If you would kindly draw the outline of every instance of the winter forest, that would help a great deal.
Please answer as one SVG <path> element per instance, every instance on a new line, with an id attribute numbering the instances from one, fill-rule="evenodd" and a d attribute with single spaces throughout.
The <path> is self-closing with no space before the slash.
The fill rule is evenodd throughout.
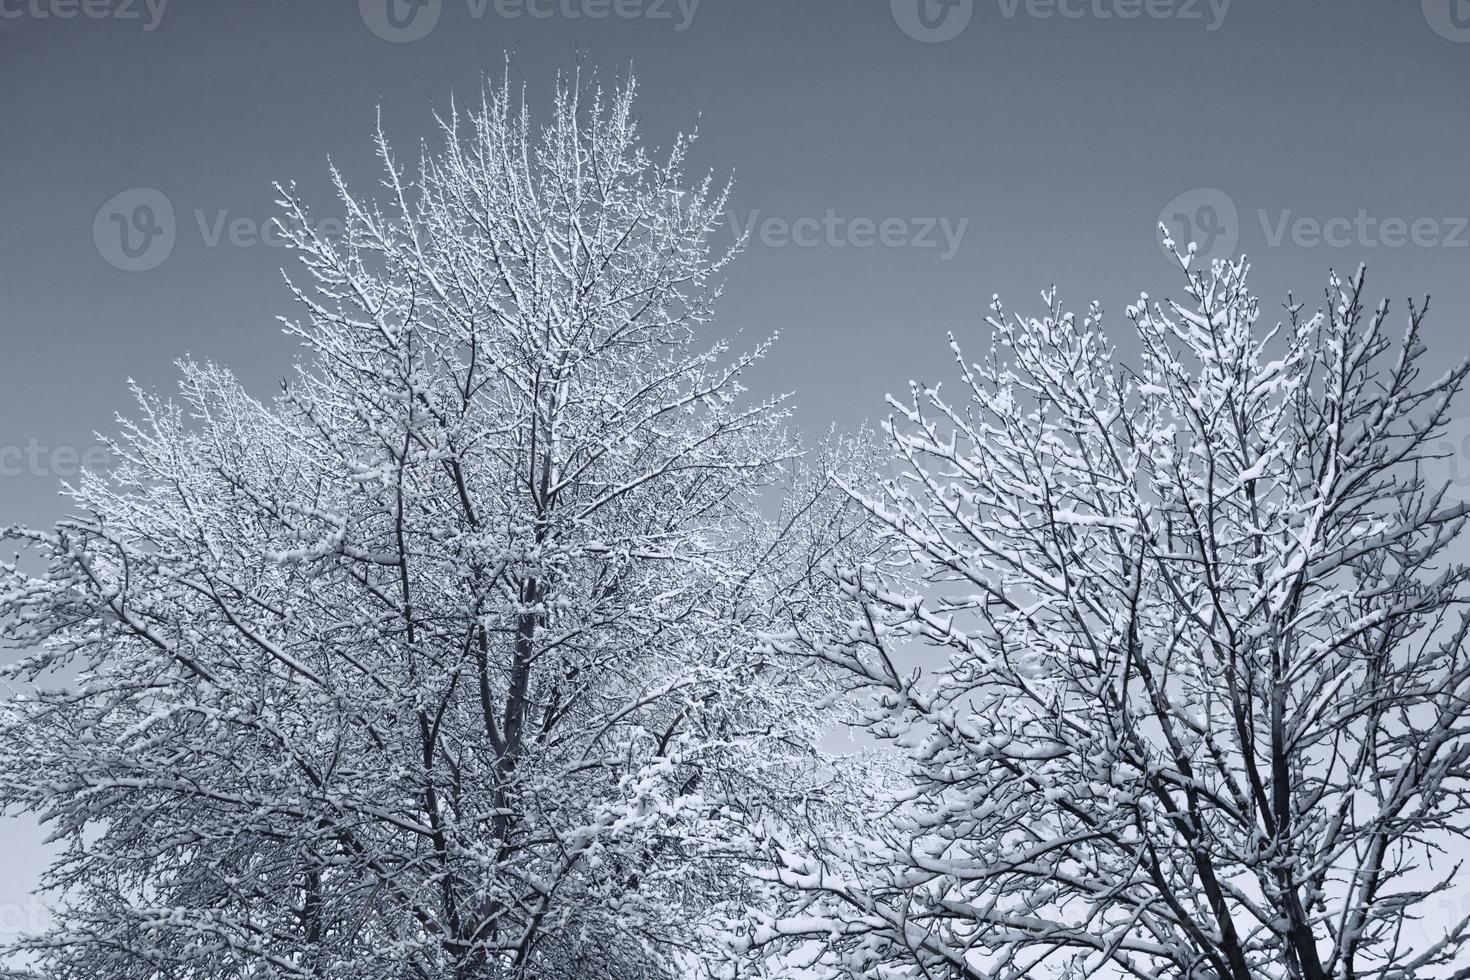
<path id="1" fill-rule="evenodd" d="M 0 635 L 8 655 L 0 730 L 0 806 L 40 821 L 53 848 L 39 885 L 49 921 L 7 943 L 2 976 L 16 980 L 1443 980 L 1470 977 L 1470 919 L 1457 904 L 1470 825 L 1470 568 L 1454 550 L 1470 511 L 1433 466 L 1470 368 L 1427 342 L 1428 299 L 1388 302 L 1356 261 L 1285 297 L 1255 295 L 1246 257 L 1209 258 L 1165 224 L 1172 290 L 1108 313 L 1037 271 L 947 339 L 948 373 L 870 396 L 873 424 L 798 432 L 787 398 L 754 393 L 784 339 L 723 329 L 718 301 L 750 238 L 729 228 L 731 173 L 699 155 L 706 119 L 669 142 L 646 137 L 639 88 L 627 72 L 581 67 L 535 98 L 507 67 L 424 113 L 436 137 L 403 145 L 384 125 L 322 162 L 336 193 L 323 201 L 278 184 L 282 330 L 300 352 L 272 392 L 244 382 L 206 350 L 178 357 L 172 391 L 133 384 L 133 410 L 102 430 L 107 457 L 64 486 L 65 517 L 47 526 L 0 523 Z M 377 182 L 349 180 L 335 160 L 370 156 Z M 340 235 L 320 230 L 323 210 L 344 216 Z"/>

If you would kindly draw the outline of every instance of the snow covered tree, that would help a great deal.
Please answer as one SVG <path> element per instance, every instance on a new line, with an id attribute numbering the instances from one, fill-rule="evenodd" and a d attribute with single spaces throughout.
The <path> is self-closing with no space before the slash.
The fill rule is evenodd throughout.
<path id="1" fill-rule="evenodd" d="M 355 198 L 334 169 L 346 233 L 324 237 L 293 189 L 283 189 L 284 233 L 310 275 L 291 290 L 302 314 L 282 321 L 307 352 L 276 398 L 257 401 L 222 367 L 186 362 L 177 402 L 138 389 L 139 419 L 124 422 L 112 467 L 68 491 L 76 513 L 51 531 L 5 530 L 18 557 L 0 567 L 0 635 L 28 655 L 8 673 L 19 694 L 4 707 L 0 801 L 46 820 L 63 849 L 43 881 L 58 901 L 56 927 L 19 944 L 31 965 L 12 975 L 63 980 L 275 978 L 632 978 L 683 976 L 715 945 L 705 929 L 737 893 L 725 819 L 735 804 L 747 812 L 799 782 L 815 703 L 808 675 L 784 669 L 757 638 L 800 616 L 818 545 L 846 520 L 816 472 L 799 476 L 781 402 L 747 399 L 740 377 L 767 348 L 736 357 L 702 335 L 732 250 L 714 249 L 729 188 L 684 176 L 688 136 L 655 160 L 634 124 L 632 83 L 608 93 L 578 77 L 560 84 L 547 122 L 534 125 L 524 97 L 505 83 L 487 85 L 478 107 L 439 116 L 442 141 L 406 171 L 379 132 L 383 201 Z"/>
<path id="2" fill-rule="evenodd" d="M 896 789 L 872 809 L 872 832 L 837 843 L 771 835 L 764 872 L 780 910 L 758 916 L 741 942 L 756 975 L 966 980 L 1088 976 L 1191 980 L 1402 980 L 1470 976 L 1463 909 L 1445 916 L 1470 821 L 1463 816 L 1470 774 L 1470 657 L 1464 568 L 1451 548 L 1467 514 L 1421 471 L 1468 369 L 1463 363 L 1423 377 L 1422 305 L 1409 304 L 1406 329 L 1394 338 L 1387 304 L 1365 313 L 1363 274 L 1330 281 L 1325 308 L 1311 316 L 1289 301 L 1285 322 L 1265 330 L 1243 260 L 1190 270 L 1185 303 L 1140 301 L 1126 312 L 1137 339 L 1133 369 L 1116 362 L 1095 306 L 1079 319 L 1046 294 L 1041 318 L 1009 317 L 995 301 L 988 357 L 970 361 L 953 342 L 961 389 L 916 386 L 886 427 L 905 476 L 859 496 L 890 541 L 885 560 L 835 570 L 854 610 L 846 631 L 781 637 L 774 646 L 840 666 L 863 699 L 869 728 L 902 758 Z"/>

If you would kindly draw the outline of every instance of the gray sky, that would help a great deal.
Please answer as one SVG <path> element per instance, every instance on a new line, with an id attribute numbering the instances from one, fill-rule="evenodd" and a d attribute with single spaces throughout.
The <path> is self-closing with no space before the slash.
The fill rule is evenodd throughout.
<path id="1" fill-rule="evenodd" d="M 1470 352 L 1470 0 L 486 0 L 0 0 L 0 489 L 0 523 L 49 523 L 63 512 L 55 489 L 127 400 L 125 378 L 168 388 L 175 358 L 187 353 L 227 363 L 263 394 L 284 371 L 293 352 L 272 318 L 290 311 L 279 274 L 286 255 L 257 236 L 274 212 L 271 182 L 293 180 L 331 216 L 324 176 L 329 153 L 360 191 L 371 189 L 374 104 L 405 157 L 431 128 L 430 108 L 476 90 L 481 71 L 498 73 L 506 50 L 536 99 L 581 54 L 607 72 L 636 67 L 646 128 L 658 142 L 698 121 L 702 135 L 694 163 L 736 173 L 732 220 L 753 230 L 750 248 L 732 269 L 720 329 L 784 338 L 759 382 L 765 390 L 798 390 L 799 422 L 811 431 L 883 415 L 882 393 L 950 373 L 945 331 L 976 338 L 992 292 L 1020 312 L 1038 307 L 1037 293 L 1053 281 L 1075 309 L 1097 297 L 1122 335 L 1121 308 L 1139 294 L 1179 295 L 1180 276 L 1163 259 L 1153 229 L 1162 216 L 1215 249 L 1246 251 L 1268 310 L 1291 289 L 1315 307 L 1328 269 L 1368 264 L 1373 297 L 1434 296 L 1429 337 L 1447 360 Z M 12 870 L 0 884 L 0 932 L 30 923 L 23 895 L 43 855 L 31 826 L 0 822 L 0 845 Z"/>

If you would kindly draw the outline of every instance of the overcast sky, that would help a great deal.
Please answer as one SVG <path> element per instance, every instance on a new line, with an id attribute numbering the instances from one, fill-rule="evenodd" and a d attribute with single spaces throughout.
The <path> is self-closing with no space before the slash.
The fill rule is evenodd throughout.
<path id="1" fill-rule="evenodd" d="M 49 523 L 63 512 L 55 490 L 127 403 L 126 378 L 163 388 L 173 384 L 172 360 L 187 353 L 226 363 L 265 395 L 293 357 L 272 318 L 290 311 L 280 279 L 285 253 L 260 239 L 273 210 L 272 182 L 295 180 L 329 220 L 328 155 L 361 190 L 374 179 L 370 139 L 376 109 L 407 157 L 452 93 L 473 94 L 483 71 L 499 74 L 505 52 L 542 106 L 556 72 L 584 59 L 610 73 L 636 69 L 646 130 L 659 142 L 698 123 L 697 165 L 736 175 L 731 223 L 752 233 L 750 248 L 733 269 L 717 329 L 755 339 L 781 331 L 779 351 L 756 381 L 763 390 L 796 390 L 800 424 L 810 432 L 884 415 L 883 393 L 948 375 L 947 330 L 983 344 L 982 321 L 992 292 L 1024 312 L 1052 282 L 1076 309 L 1098 298 L 1121 335 L 1121 309 L 1139 294 L 1179 295 L 1180 274 L 1164 260 L 1154 229 L 1160 219 L 1218 254 L 1242 250 L 1254 261 L 1256 289 L 1272 311 L 1290 289 L 1315 306 L 1329 269 L 1369 264 L 1370 292 L 1395 302 L 1432 292 L 1431 340 L 1449 361 L 1470 352 L 1470 0 L 695 0 L 0 0 L 0 523 Z M 0 823 L 0 849 L 10 870 L 0 886 L 1 931 L 30 924 L 24 896 L 43 854 L 32 826 Z"/>

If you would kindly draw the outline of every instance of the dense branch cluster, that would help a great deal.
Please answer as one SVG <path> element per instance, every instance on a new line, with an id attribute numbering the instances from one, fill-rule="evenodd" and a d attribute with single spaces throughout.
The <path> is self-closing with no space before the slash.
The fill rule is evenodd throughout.
<path id="1" fill-rule="evenodd" d="M 48 816 L 67 849 L 46 880 L 68 894 L 58 928 L 27 943 L 55 977 L 634 977 L 658 974 L 700 944 L 700 913 L 722 898 L 723 885 L 688 868 L 708 845 L 702 827 L 729 797 L 747 804 L 800 778 L 779 773 L 814 698 L 761 654 L 757 639 L 810 576 L 792 502 L 760 506 L 794 471 L 781 405 L 742 399 L 741 375 L 766 349 L 735 357 L 699 339 L 727 255 L 710 251 L 725 191 L 682 178 L 686 138 L 656 165 L 640 146 L 629 86 L 608 96 L 573 81 L 560 91 L 550 123 L 537 130 L 507 87 L 492 88 L 477 111 L 443 118 L 443 147 L 407 178 L 379 137 L 388 201 L 380 211 L 337 185 L 348 220 L 343 238 L 321 238 L 289 190 L 285 227 L 311 278 L 293 293 L 305 316 L 285 323 L 310 354 L 273 402 L 257 402 L 222 368 L 186 363 L 178 402 L 138 393 L 141 415 L 113 445 L 117 465 L 72 494 L 81 515 L 47 533 L 12 531 L 48 569 L 39 579 L 8 566 L 2 602 L 11 642 L 39 651 L 12 673 L 29 680 L 68 675 L 6 709 L 6 798 Z"/>
<path id="2" fill-rule="evenodd" d="M 737 354 L 705 334 L 732 250 L 717 249 L 729 187 L 685 175 L 690 136 L 654 156 L 634 124 L 632 83 L 608 92 L 575 76 L 562 83 L 544 124 L 504 81 L 439 118 L 440 142 L 405 168 L 380 133 L 381 202 L 359 199 L 333 171 L 346 232 L 324 237 L 292 188 L 282 189 L 283 232 L 306 272 L 285 327 L 306 352 L 275 398 L 257 400 L 223 367 L 186 361 L 176 399 L 136 390 L 138 413 L 111 443 L 113 463 L 67 491 L 74 514 L 50 530 L 3 530 L 18 556 L 0 566 L 0 638 L 20 654 L 0 718 L 0 805 L 43 818 L 60 850 L 44 879 L 56 925 L 19 942 L 9 975 L 37 980 L 690 980 L 1012 980 L 1096 976 L 1167 980 L 1411 980 L 1466 977 L 1470 918 L 1430 923 L 1424 915 L 1455 882 L 1470 759 L 1467 571 L 1451 549 L 1468 513 L 1423 473 L 1468 367 L 1423 377 L 1422 305 L 1395 338 L 1387 306 L 1364 309 L 1364 275 L 1331 280 L 1323 310 L 1266 329 L 1241 260 L 1185 272 L 1186 300 L 1132 306 L 1133 368 L 1108 345 L 1095 307 L 1079 319 L 1047 293 L 1040 318 L 992 312 L 980 361 L 953 342 L 959 391 L 916 385 L 885 425 L 886 449 L 836 436 L 811 452 L 789 437 L 783 401 L 750 399 L 741 379 L 769 348 Z M 844 723 L 866 731 L 871 748 L 835 754 L 828 737 Z"/>
<path id="3" fill-rule="evenodd" d="M 891 545 L 887 562 L 837 571 L 856 612 L 841 636 L 814 631 L 779 647 L 838 665 L 868 694 L 868 725 L 909 760 L 906 782 L 880 832 L 840 851 L 778 850 L 765 876 L 797 893 L 787 914 L 763 916 L 756 939 L 820 942 L 825 976 L 1252 978 L 1395 978 L 1467 975 L 1460 952 L 1469 922 L 1459 918 L 1425 930 L 1416 920 L 1458 867 L 1452 851 L 1464 838 L 1470 653 L 1462 601 L 1467 570 L 1447 551 L 1467 512 L 1419 476 L 1466 366 L 1420 383 L 1422 309 L 1411 308 L 1405 333 L 1390 338 L 1387 306 L 1363 313 L 1363 275 L 1331 282 L 1326 310 L 1263 331 L 1242 260 L 1188 276 L 1189 305 L 1141 302 L 1127 312 L 1141 351 L 1139 371 L 1116 369 L 1095 309 L 1080 321 L 1048 296 L 1041 319 L 1007 318 L 996 302 L 989 357 L 972 363 L 955 344 L 961 394 L 917 387 L 887 427 L 906 476 L 860 498 Z M 924 674 L 906 669 L 915 640 L 947 660 Z"/>

